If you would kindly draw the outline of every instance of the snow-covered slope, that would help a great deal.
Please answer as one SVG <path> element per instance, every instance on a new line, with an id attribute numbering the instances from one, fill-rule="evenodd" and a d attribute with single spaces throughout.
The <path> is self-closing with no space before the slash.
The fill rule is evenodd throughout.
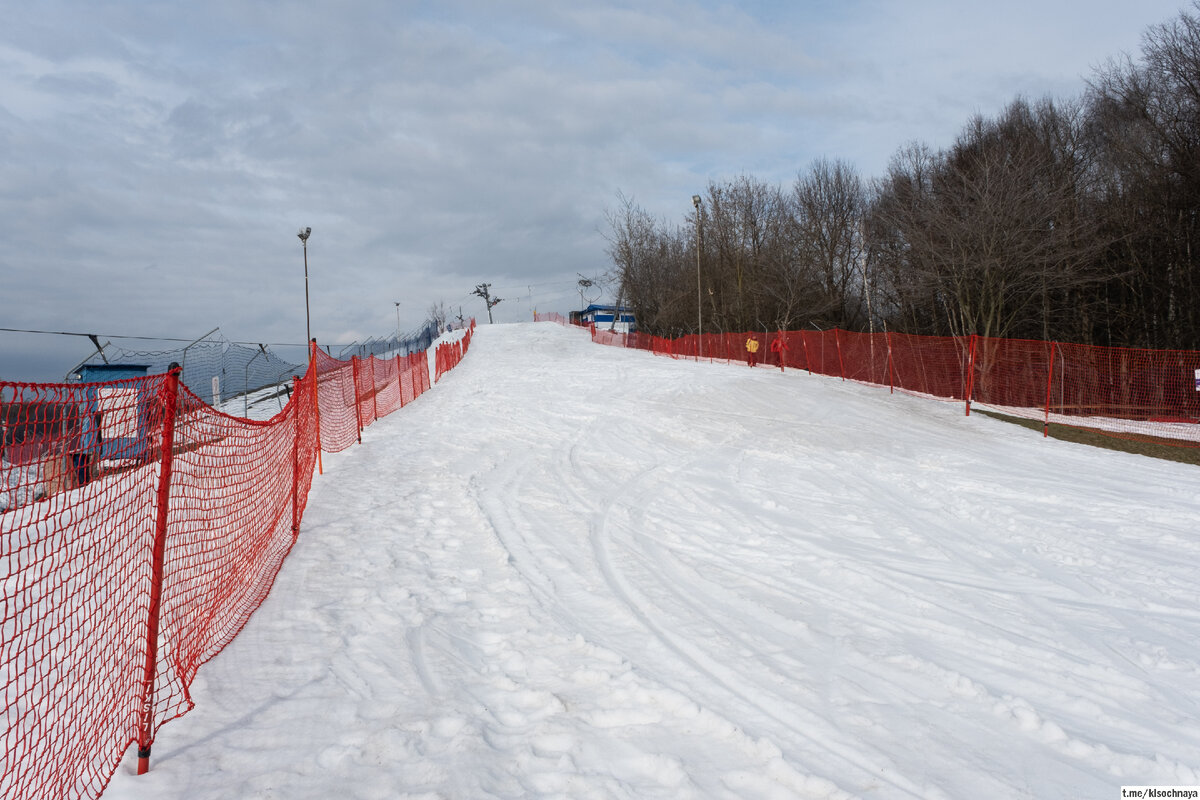
<path id="1" fill-rule="evenodd" d="M 129 758 L 104 798 L 826 798 L 1118 798 L 1121 784 L 1200 784 L 1200 512 L 1196 468 L 1056 442 L 949 405 L 800 373 L 686 362 L 592 345 L 583 332 L 546 323 L 479 327 L 465 362 L 417 402 L 366 430 L 363 445 L 325 459 L 325 475 L 316 479 L 299 541 L 268 600 L 234 644 L 199 673 L 195 711 L 162 729 L 148 776 L 133 777 Z"/>

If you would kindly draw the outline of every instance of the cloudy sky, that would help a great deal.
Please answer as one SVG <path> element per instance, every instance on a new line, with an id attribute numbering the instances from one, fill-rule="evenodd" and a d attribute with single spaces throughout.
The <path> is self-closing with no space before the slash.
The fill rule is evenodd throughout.
<path id="1" fill-rule="evenodd" d="M 167 346 L 126 337 L 196 338 L 217 327 L 228 340 L 269 343 L 278 354 L 301 361 L 305 330 L 303 251 L 295 231 L 311 225 L 308 258 L 313 336 L 336 346 L 394 332 L 416 328 L 435 302 L 486 320 L 486 308 L 471 290 L 486 281 L 503 301 L 493 309 L 497 323 L 530 319 L 533 310 L 564 312 L 579 304 L 578 275 L 601 276 L 608 268 L 605 215 L 621 191 L 660 218 L 683 222 L 693 193 L 740 174 L 787 185 L 816 158 L 843 158 L 867 178 L 882 174 L 892 153 L 912 139 L 946 147 L 973 113 L 994 114 L 1016 96 L 1074 98 L 1106 58 L 1137 53 L 1143 31 L 1191 7 L 1180 0 L 906 0 L 745 0 L 741 2 L 545 0 L 317 0 L 301 3 L 213 0 L 203 3 L 42 0 L 9 8 L 0 27 L 0 328 L 95 333 L 129 351 Z M 0 379 L 57 380 L 92 349 L 86 338 L 0 331 Z"/>

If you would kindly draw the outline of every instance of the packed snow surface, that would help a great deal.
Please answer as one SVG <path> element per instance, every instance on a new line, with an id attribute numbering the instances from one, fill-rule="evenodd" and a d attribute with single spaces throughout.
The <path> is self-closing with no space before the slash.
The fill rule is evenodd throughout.
<path id="1" fill-rule="evenodd" d="M 585 332 L 542 323 L 479 327 L 466 360 L 420 400 L 367 429 L 361 445 L 323 459 L 298 541 L 269 598 L 240 636 L 198 674 L 193 712 L 161 729 L 148 776 L 134 777 L 131 751 L 104 800 L 182 798 L 1117 798 L 1122 785 L 1200 784 L 1200 473 L 1193 467 L 1058 442 L 950 405 L 799 372 L 681 361 L 591 344 Z"/>

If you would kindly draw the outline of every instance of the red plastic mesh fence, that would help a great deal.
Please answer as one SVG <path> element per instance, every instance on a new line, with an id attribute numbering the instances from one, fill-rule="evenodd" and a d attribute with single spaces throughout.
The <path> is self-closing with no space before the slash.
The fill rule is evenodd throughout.
<path id="1" fill-rule="evenodd" d="M 316 348 L 314 355 L 317 377 L 317 393 L 320 418 L 321 449 L 327 452 L 338 452 L 361 440 L 361 431 L 375 420 L 411 402 L 430 387 L 428 359 L 424 352 L 390 358 L 372 356 L 362 359 L 355 357 L 348 361 L 337 360 Z"/>
<path id="2" fill-rule="evenodd" d="M 975 345 L 973 402 L 1012 415 L 1096 430 L 1114 436 L 1180 446 L 1200 446 L 1200 351 L 1122 349 L 1046 342 L 978 339 Z"/>
<path id="3" fill-rule="evenodd" d="M 891 358 L 888 384 L 891 388 L 941 399 L 965 400 L 968 385 L 969 341 L 953 337 L 936 337 L 889 333 L 883 335 Z"/>
<path id="4" fill-rule="evenodd" d="M 590 328 L 591 324 L 585 324 L 577 320 L 574 321 L 556 312 L 534 312 L 533 317 L 533 321 L 538 322 L 554 322 L 564 326 L 574 326 L 584 328 Z"/>
<path id="5" fill-rule="evenodd" d="M 441 343 L 436 349 L 435 366 L 435 383 L 445 373 L 457 366 L 469 347 L 474 328 L 474 320 L 459 341 Z"/>
<path id="6" fill-rule="evenodd" d="M 264 600 L 298 533 L 321 444 L 339 450 L 358 438 L 361 427 L 411 402 L 430 387 L 427 354 L 343 363 L 317 354 L 305 377 L 296 379 L 290 402 L 270 421 L 256 421 L 223 414 L 183 387 L 175 373 L 96 384 L 0 384 L 0 703 L 4 717 L 0 798 L 97 798 L 132 742 L 144 761 L 160 726 L 192 708 L 189 688 L 199 667 L 229 644 Z"/>
<path id="7" fill-rule="evenodd" d="M 565 326 L 569 323 L 568 319 L 559 313 L 555 312 L 542 313 L 534 312 L 534 322 L 554 322 Z"/>
<path id="8" fill-rule="evenodd" d="M 603 344 L 641 349 L 670 357 L 746 363 L 746 341 L 753 336 L 759 341 L 758 365 L 800 369 L 940 399 L 964 402 L 968 413 L 973 403 L 1007 414 L 1091 430 L 1108 435 L 1178 446 L 1200 446 L 1200 352 L 1111 348 L 1037 341 L 973 337 L 933 337 L 888 333 L 866 333 L 837 330 L 690 335 L 671 340 L 640 333 L 624 334 L 593 328 L 592 339 Z"/>
<path id="9" fill-rule="evenodd" d="M 4 452 L 0 467 L 0 540 L 4 546 L 0 558 L 0 682 L 4 712 L 4 767 L 0 779 L 0 797 L 82 797 L 98 795 L 127 745 L 136 738 L 148 614 L 162 412 L 159 403 L 163 377 L 101 385 L 3 385 Z M 105 418 L 103 443 L 96 423 L 101 407 Z"/>

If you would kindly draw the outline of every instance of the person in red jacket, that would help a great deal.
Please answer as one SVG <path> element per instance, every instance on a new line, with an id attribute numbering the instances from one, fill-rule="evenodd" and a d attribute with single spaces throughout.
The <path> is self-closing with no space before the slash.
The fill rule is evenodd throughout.
<path id="1" fill-rule="evenodd" d="M 777 354 L 778 363 L 781 371 L 784 371 L 785 352 L 788 348 L 784 336 L 784 332 L 781 325 L 776 337 L 772 342 L 770 346 L 771 352 Z"/>

